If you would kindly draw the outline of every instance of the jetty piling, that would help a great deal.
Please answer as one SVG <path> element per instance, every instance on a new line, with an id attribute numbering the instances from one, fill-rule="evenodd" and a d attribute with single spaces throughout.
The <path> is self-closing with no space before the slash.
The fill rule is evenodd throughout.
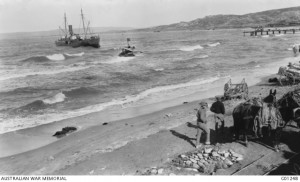
<path id="1" fill-rule="evenodd" d="M 263 29 L 258 29 L 250 31 L 244 31 L 243 33 L 245 37 L 247 33 L 248 34 L 251 36 L 257 36 L 258 32 L 259 33 L 262 35 L 269 35 L 269 33 L 272 34 L 270 33 L 274 34 L 278 33 L 279 34 L 283 33 L 285 34 L 290 33 L 295 34 L 295 33 L 300 31 L 300 28 L 294 28 L 290 29 L 265 29 L 267 30 Z"/>

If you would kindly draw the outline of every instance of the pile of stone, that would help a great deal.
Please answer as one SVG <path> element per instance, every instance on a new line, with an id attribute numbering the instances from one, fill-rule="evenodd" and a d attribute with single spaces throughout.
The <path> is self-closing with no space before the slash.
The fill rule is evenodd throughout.
<path id="1" fill-rule="evenodd" d="M 187 174 L 197 174 L 201 173 L 206 174 L 211 174 L 215 173 L 218 169 L 227 169 L 235 163 L 239 161 L 243 160 L 243 156 L 235 152 L 231 149 L 227 150 L 223 149 L 219 149 L 219 147 L 213 146 L 209 146 L 211 147 L 206 147 L 195 151 L 182 154 L 178 156 L 172 160 L 168 167 L 163 167 L 157 168 L 155 167 L 149 168 L 142 172 L 138 170 L 137 174 L 142 175 L 164 175 Z"/>
<path id="2" fill-rule="evenodd" d="M 231 166 L 236 162 L 243 160 L 243 156 L 242 155 L 237 153 L 230 149 L 228 150 L 224 150 L 216 148 L 211 147 L 207 147 L 193 152 L 191 152 L 184 154 L 179 155 L 178 157 L 172 160 L 172 163 L 176 166 L 186 168 L 191 168 L 198 171 L 199 172 L 207 174 L 210 174 L 214 172 L 219 169 L 225 169 Z"/>

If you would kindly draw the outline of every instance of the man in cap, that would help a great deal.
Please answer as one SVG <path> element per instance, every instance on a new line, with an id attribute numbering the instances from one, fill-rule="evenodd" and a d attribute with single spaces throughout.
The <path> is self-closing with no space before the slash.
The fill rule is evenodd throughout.
<path id="1" fill-rule="evenodd" d="M 204 131 L 206 135 L 206 140 L 205 145 L 210 145 L 210 130 L 208 126 L 208 122 L 207 120 L 206 113 L 208 108 L 208 104 L 205 102 L 203 101 L 199 103 L 200 107 L 197 112 L 196 117 L 197 115 L 197 127 L 196 144 L 196 148 L 200 148 L 201 147 L 200 143 L 200 139 L 202 134 L 202 131 Z"/>
<path id="2" fill-rule="evenodd" d="M 216 102 L 213 103 L 210 109 L 214 114 L 215 125 L 215 129 L 217 141 L 221 139 L 222 138 L 221 134 L 224 134 L 224 127 L 225 123 L 224 119 L 225 109 L 224 105 L 221 100 L 221 98 L 220 96 L 216 96 Z"/>

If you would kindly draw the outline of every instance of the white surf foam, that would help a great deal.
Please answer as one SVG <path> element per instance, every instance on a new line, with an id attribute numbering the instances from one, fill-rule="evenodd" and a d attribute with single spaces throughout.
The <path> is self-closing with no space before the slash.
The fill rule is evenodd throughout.
<path id="1" fill-rule="evenodd" d="M 265 38 L 269 38 L 269 35 L 263 35 L 260 37 Z"/>
<path id="2" fill-rule="evenodd" d="M 25 118 L 17 118 L 19 117 L 11 118 L 3 118 L 0 113 L 0 120 L 5 120 L 5 124 L 0 126 L 0 133 L 3 133 L 36 126 L 66 119 L 80 116 L 95 112 L 98 112 L 110 107 L 115 106 L 122 106 L 125 104 L 136 102 L 152 94 L 167 91 L 171 91 L 175 89 L 186 88 L 193 86 L 210 83 L 216 81 L 220 79 L 220 77 L 213 77 L 206 79 L 199 79 L 195 80 L 185 83 L 174 85 L 162 86 L 149 89 L 140 93 L 136 95 L 130 95 L 123 98 L 114 99 L 109 102 L 94 105 L 83 108 L 61 113 L 46 113 L 42 115 L 35 115 L 29 116 Z M 60 93 L 51 98 L 43 100 L 45 103 L 54 104 L 52 103 L 62 102 L 66 97 L 61 93 Z"/>
<path id="3" fill-rule="evenodd" d="M 152 93 L 160 92 L 163 91 L 172 90 L 180 88 L 189 87 L 204 84 L 212 82 L 220 79 L 220 77 L 210 77 L 212 78 L 204 79 L 199 79 L 195 80 L 185 83 L 173 85 L 163 86 L 153 88 L 145 91 L 140 94 L 142 96 L 146 96 Z"/>
<path id="4" fill-rule="evenodd" d="M 280 37 L 280 36 L 284 36 L 286 34 L 275 34 L 275 36 Z"/>
<path id="5" fill-rule="evenodd" d="M 199 45 L 194 45 L 196 46 L 186 46 L 179 48 L 179 50 L 184 51 L 193 51 L 199 49 L 203 49 L 203 47 Z"/>
<path id="6" fill-rule="evenodd" d="M 153 70 L 157 71 L 163 71 L 165 69 L 163 68 L 158 68 Z"/>
<path id="7" fill-rule="evenodd" d="M 52 55 L 45 56 L 50 60 L 57 61 L 65 60 L 65 56 L 62 54 L 54 54 Z"/>
<path id="8" fill-rule="evenodd" d="M 115 58 L 108 60 L 106 63 L 110 64 L 117 63 L 125 62 L 133 60 L 135 57 L 115 57 Z"/>
<path id="9" fill-rule="evenodd" d="M 80 53 L 71 54 L 65 53 L 65 55 L 72 57 L 80 57 L 84 55 L 86 53 L 82 52 Z"/>
<path id="10" fill-rule="evenodd" d="M 66 66 L 62 68 L 57 70 L 43 72 L 39 72 L 38 75 L 48 75 L 60 73 L 69 72 L 77 71 L 89 68 L 91 68 L 87 66 L 79 67 L 81 66 L 73 67 L 68 67 Z"/>
<path id="11" fill-rule="evenodd" d="M 66 97 L 63 93 L 59 93 L 54 96 L 43 100 L 44 103 L 47 104 L 52 104 L 62 102 L 66 99 Z"/>
<path id="12" fill-rule="evenodd" d="M 24 72 L 23 73 L 19 73 L 11 72 L 3 73 L 1 77 L 0 76 L 0 81 L 4 81 L 6 80 L 20 78 L 28 76 L 41 75 L 49 75 L 56 74 L 60 73 L 69 72 L 77 71 L 89 68 L 92 66 L 81 66 L 79 65 L 75 66 L 75 65 L 72 67 L 68 67 L 66 66 L 45 71 L 40 71 L 24 70 Z"/>
<path id="13" fill-rule="evenodd" d="M 210 57 L 207 55 L 203 55 L 198 57 L 198 58 L 202 59 Z"/>
<path id="14" fill-rule="evenodd" d="M 217 46 L 221 44 L 220 42 L 218 42 L 214 43 L 208 44 L 209 47 L 213 47 Z"/>

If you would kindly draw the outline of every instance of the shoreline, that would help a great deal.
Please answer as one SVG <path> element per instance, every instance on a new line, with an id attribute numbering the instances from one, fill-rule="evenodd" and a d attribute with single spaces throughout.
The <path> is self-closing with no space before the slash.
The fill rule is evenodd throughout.
<path id="1" fill-rule="evenodd" d="M 72 126 L 77 128 L 76 133 L 91 127 L 98 126 L 104 123 L 118 122 L 127 119 L 139 117 L 145 115 L 153 115 L 159 112 L 168 112 L 168 108 L 179 107 L 184 103 L 188 102 L 187 106 L 191 104 L 196 105 L 199 100 L 208 100 L 211 104 L 215 98 L 211 95 L 221 95 L 223 92 L 223 85 L 228 81 L 225 77 L 211 83 L 217 82 L 222 86 L 212 87 L 210 91 L 199 91 L 188 95 L 177 97 L 174 99 L 144 105 L 140 107 L 138 105 L 126 108 L 118 109 L 122 106 L 114 106 L 101 111 L 91 113 L 80 116 L 65 119 L 40 125 L 0 134 L 0 158 L 7 157 L 43 147 L 59 140 L 58 138 L 52 136 L 56 131 L 60 131 L 63 127 Z M 257 78 L 249 79 L 250 85 L 254 86 L 257 79 L 261 79 L 257 84 L 264 80 L 264 77 L 261 78 Z"/>
<path id="2" fill-rule="evenodd" d="M 179 153 L 188 151 L 194 149 L 193 145 L 177 136 L 169 131 L 181 130 L 185 133 L 195 133 L 195 129 L 191 128 L 186 128 L 186 123 L 194 123 L 196 118 L 195 115 L 199 100 L 167 108 L 152 113 L 130 118 L 110 122 L 106 125 L 99 124 L 77 131 L 43 146 L 21 153 L 0 158 L 0 174 L 86 174 L 91 174 L 87 171 L 91 166 L 101 170 L 106 165 L 119 166 L 117 169 L 106 168 L 94 174 L 133 174 L 134 170 L 161 164 L 166 161 L 169 157 Z M 47 124 L 36 128 L 25 129 L 6 134 L 6 140 L 3 140 L 3 135 L 0 136 L 0 142 L 6 141 L 7 146 L 18 141 L 16 144 L 22 144 L 25 135 L 29 136 L 28 142 L 35 137 L 44 140 L 43 136 L 47 133 L 53 135 L 51 131 L 59 127 Z M 262 79 L 258 84 L 249 87 L 249 96 L 267 95 L 270 89 L 275 87 L 270 83 L 266 83 L 268 78 L 276 76 L 271 75 Z M 71 119 L 80 122 L 84 122 L 84 120 L 90 120 L 97 121 L 99 113 L 94 113 L 87 115 Z M 237 102 L 226 102 L 226 115 L 230 124 L 232 124 L 232 118 L 230 113 Z M 133 164 L 129 164 L 130 161 L 123 162 L 125 155 L 131 156 L 131 159 L 138 157 L 145 156 L 145 159 L 138 161 L 133 160 Z M 278 95 L 281 95 L 292 87 L 276 87 Z M 161 145 L 159 150 L 154 153 L 152 146 Z M 214 98 L 203 99 L 210 103 L 214 101 Z M 169 140 L 173 141 L 176 145 L 169 146 Z M 90 166 L 83 170 L 80 166 Z M 125 165 L 130 165 L 132 166 L 125 170 Z M 19 150 L 23 147 L 16 146 Z M 15 138 L 18 134 L 20 138 Z M 133 165 L 136 162 L 140 164 Z M 139 153 L 143 151 L 147 153 Z M 153 151 L 152 155 L 150 151 Z"/>
<path id="3" fill-rule="evenodd" d="M 200 98 L 208 98 L 223 94 L 224 85 L 230 78 L 233 84 L 241 82 L 242 78 L 245 78 L 248 85 L 249 86 L 259 83 L 263 77 L 276 73 L 281 65 L 283 65 L 296 61 L 298 62 L 296 57 L 287 57 L 285 58 L 279 58 L 267 63 L 262 63 L 264 66 L 257 65 L 250 69 L 237 69 L 236 72 L 223 74 L 219 73 L 215 76 L 204 78 L 200 78 L 181 83 L 173 84 L 151 88 L 140 92 L 134 95 L 127 95 L 121 98 L 115 98 L 110 101 L 96 104 L 74 110 L 58 113 L 39 115 L 36 117 L 19 119 L 10 121 L 1 128 L 1 134 L 21 130 L 28 128 L 37 127 L 44 125 L 51 127 L 59 122 L 68 124 L 72 124 L 72 122 L 65 122 L 71 119 L 94 114 L 103 112 L 103 119 L 109 118 L 109 122 L 113 121 L 141 115 L 158 111 L 162 109 L 182 104 L 182 102 L 198 100 Z M 75 123 L 83 127 L 87 124 L 87 127 L 100 123 L 89 124 L 90 120 L 86 122 L 79 123 Z M 50 131 L 54 132 L 60 129 L 56 128 Z M 251 63 L 255 63 L 255 59 L 249 63 Z M 135 107 L 132 109 L 129 107 Z"/>

